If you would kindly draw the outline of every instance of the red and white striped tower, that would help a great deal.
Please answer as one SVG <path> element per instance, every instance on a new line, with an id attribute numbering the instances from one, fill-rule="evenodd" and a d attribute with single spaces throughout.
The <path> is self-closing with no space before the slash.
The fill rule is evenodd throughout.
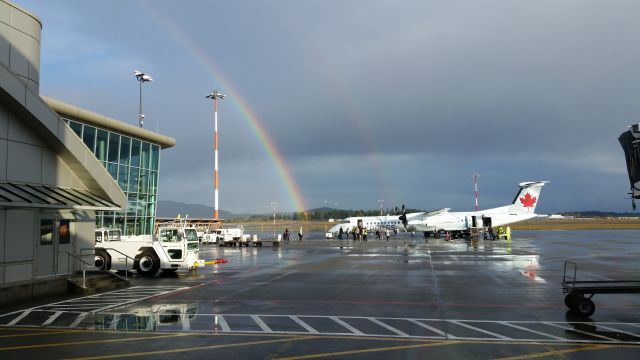
<path id="1" fill-rule="evenodd" d="M 478 210 L 478 193 L 477 180 L 479 176 L 479 174 L 475 173 L 473 176 L 474 181 L 475 195 L 475 205 L 476 213 Z"/>
<path id="2" fill-rule="evenodd" d="M 218 99 L 223 99 L 227 96 L 215 90 L 205 97 L 214 100 L 214 164 L 214 218 L 216 221 L 219 217 L 218 196 L 218 127 L 217 123 Z"/>

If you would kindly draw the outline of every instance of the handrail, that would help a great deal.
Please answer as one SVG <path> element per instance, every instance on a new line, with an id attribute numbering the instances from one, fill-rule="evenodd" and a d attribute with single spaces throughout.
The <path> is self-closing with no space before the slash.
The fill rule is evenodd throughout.
<path id="1" fill-rule="evenodd" d="M 89 267 L 93 267 L 94 266 L 84 260 L 80 257 L 73 254 L 67 251 L 62 251 L 67 254 L 67 262 L 69 271 L 68 276 L 68 278 L 70 281 L 71 269 L 69 265 L 70 263 L 70 257 L 71 257 L 89 266 Z M 86 273 L 85 271 L 86 267 L 82 265 L 83 281 L 82 287 L 86 289 Z"/>
<path id="2" fill-rule="evenodd" d="M 128 269 L 128 262 L 130 258 L 132 260 L 132 264 L 135 264 L 135 259 L 131 257 L 116 249 L 112 248 L 102 247 L 102 246 L 99 248 L 116 252 L 121 255 L 125 257 L 125 269 Z M 94 252 L 95 254 L 95 248 L 83 248 L 79 250 L 81 251 L 80 252 L 88 250 Z M 125 270 L 125 279 L 128 279 L 128 270 Z"/>

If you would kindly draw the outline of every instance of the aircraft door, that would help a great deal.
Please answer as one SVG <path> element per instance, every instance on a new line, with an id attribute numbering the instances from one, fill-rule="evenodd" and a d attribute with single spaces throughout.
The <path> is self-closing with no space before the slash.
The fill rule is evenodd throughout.
<path id="1" fill-rule="evenodd" d="M 492 221 L 491 217 L 487 217 L 483 216 L 482 219 L 483 223 L 483 227 L 492 227 Z"/>
<path id="2" fill-rule="evenodd" d="M 473 228 L 477 228 L 478 227 L 477 224 L 477 218 L 476 216 L 472 216 L 472 220 L 471 225 L 472 223 L 471 227 Z"/>
<path id="3" fill-rule="evenodd" d="M 358 219 L 357 222 L 357 226 L 358 228 L 362 228 L 363 226 L 363 221 L 362 219 Z"/>

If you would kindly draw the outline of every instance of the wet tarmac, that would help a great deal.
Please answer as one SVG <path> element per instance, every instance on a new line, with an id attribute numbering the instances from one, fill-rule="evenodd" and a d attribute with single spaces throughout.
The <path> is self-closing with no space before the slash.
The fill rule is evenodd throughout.
<path id="1" fill-rule="evenodd" d="M 225 259 L 227 263 L 208 266 L 196 272 L 146 277 L 132 276 L 132 287 L 105 294 L 41 304 L 0 317 L 0 357 L 11 358 L 30 356 L 37 358 L 45 352 L 52 357 L 132 357 L 173 358 L 179 355 L 196 359 L 214 354 L 233 358 L 424 358 L 428 356 L 463 358 L 501 358 L 548 357 L 595 358 L 614 355 L 624 359 L 640 357 L 640 295 L 595 295 L 596 312 L 586 319 L 567 312 L 561 285 L 565 259 L 577 263 L 577 280 L 640 280 L 640 230 L 593 230 L 589 231 L 523 231 L 514 233 L 512 241 L 448 241 L 416 236 L 358 242 L 321 239 L 321 233 L 308 233 L 303 242 L 291 241 L 279 247 L 222 248 L 211 244 L 201 246 L 203 260 Z M 60 345 L 73 343 L 92 344 L 88 346 Z"/>

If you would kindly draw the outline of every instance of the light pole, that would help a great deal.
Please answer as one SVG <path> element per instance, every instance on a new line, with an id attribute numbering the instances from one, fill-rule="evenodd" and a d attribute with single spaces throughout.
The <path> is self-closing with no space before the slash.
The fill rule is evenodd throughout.
<path id="1" fill-rule="evenodd" d="M 143 125 L 144 120 L 145 116 L 142 111 L 142 85 L 144 82 L 148 82 L 153 81 L 153 80 L 150 75 L 143 73 L 138 70 L 135 70 L 133 74 L 139 82 L 140 83 L 139 90 L 139 127 L 142 127 Z"/>
<path id="2" fill-rule="evenodd" d="M 478 205 L 478 192 L 477 181 L 479 177 L 479 174 L 475 173 L 473 174 L 475 193 L 475 207 L 477 212 L 479 208 Z"/>
<path id="3" fill-rule="evenodd" d="M 383 213 L 383 204 L 384 200 L 377 200 L 377 201 L 380 205 L 380 214 L 382 217 Z"/>
<path id="4" fill-rule="evenodd" d="M 214 100 L 214 163 L 214 219 L 218 219 L 219 215 L 218 202 L 218 130 L 217 119 L 218 99 L 223 99 L 227 96 L 215 90 L 205 97 Z"/>
<path id="5" fill-rule="evenodd" d="M 276 208 L 277 202 L 271 202 L 270 204 L 273 208 L 273 238 L 276 239 Z"/>

